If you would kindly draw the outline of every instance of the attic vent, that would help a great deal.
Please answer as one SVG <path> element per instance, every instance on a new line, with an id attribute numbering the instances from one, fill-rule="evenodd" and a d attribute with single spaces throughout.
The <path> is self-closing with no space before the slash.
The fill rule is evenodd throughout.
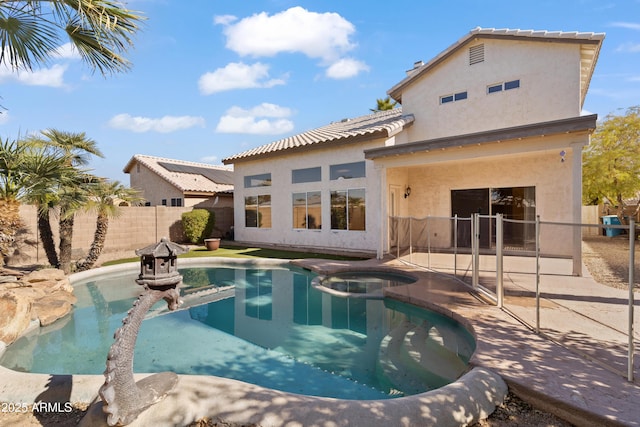
<path id="1" fill-rule="evenodd" d="M 469 48 L 469 65 L 473 65 L 479 63 L 484 62 L 484 44 L 480 44 L 480 45 L 473 46 Z"/>

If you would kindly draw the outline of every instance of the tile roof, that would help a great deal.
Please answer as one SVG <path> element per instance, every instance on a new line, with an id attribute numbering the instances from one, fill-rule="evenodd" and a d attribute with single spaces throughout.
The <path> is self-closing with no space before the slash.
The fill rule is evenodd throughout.
<path id="1" fill-rule="evenodd" d="M 223 159 L 223 163 L 228 164 L 254 157 L 268 155 L 292 149 L 302 149 L 323 144 L 335 142 L 350 142 L 355 138 L 361 137 L 366 138 L 389 137 L 394 135 L 413 122 L 414 118 L 412 115 L 403 115 L 400 107 L 392 110 L 383 111 L 351 119 L 344 119 L 319 128 L 314 129 L 245 151 L 227 158 Z"/>
<path id="2" fill-rule="evenodd" d="M 184 193 L 192 192 L 203 193 L 217 193 L 233 190 L 233 169 L 225 166 L 214 166 L 209 164 L 170 159 L 152 156 L 136 154 L 132 157 L 123 170 L 125 173 L 129 173 L 136 163 L 140 163 L 177 188 Z"/>
<path id="3" fill-rule="evenodd" d="M 509 39 L 520 38 L 541 41 L 552 41 L 570 43 L 581 43 L 581 64 L 580 71 L 581 93 L 581 106 L 584 101 L 604 37 L 606 33 L 582 32 L 571 31 L 573 32 L 534 30 L 506 29 L 485 28 L 477 27 L 425 64 L 418 62 L 413 70 L 408 71 L 406 77 L 387 92 L 394 100 L 401 102 L 403 89 L 412 81 L 448 57 L 456 51 L 471 41 L 481 38 L 502 38 Z"/>

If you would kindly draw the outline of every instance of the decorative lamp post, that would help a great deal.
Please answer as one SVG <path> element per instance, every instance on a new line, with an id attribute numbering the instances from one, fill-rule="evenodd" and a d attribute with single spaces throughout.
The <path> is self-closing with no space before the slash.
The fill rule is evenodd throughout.
<path id="1" fill-rule="evenodd" d="M 147 311 L 161 298 L 167 302 L 169 310 L 175 310 L 181 303 L 178 289 L 182 279 L 177 269 L 177 255 L 188 252 L 187 248 L 176 244 L 163 237 L 159 243 L 151 245 L 135 251 L 141 260 L 139 278 L 135 281 L 145 289 L 134 303 L 132 308 L 123 320 L 123 325 L 114 334 L 115 341 L 110 349 L 107 360 L 105 374 L 105 382 L 99 391 L 103 404 L 103 410 L 107 415 L 107 422 L 109 426 L 130 424 L 140 413 L 165 398 L 178 382 L 178 377 L 173 371 L 154 374 L 135 383 L 133 375 L 133 361 L 134 349 L 139 329 Z"/>

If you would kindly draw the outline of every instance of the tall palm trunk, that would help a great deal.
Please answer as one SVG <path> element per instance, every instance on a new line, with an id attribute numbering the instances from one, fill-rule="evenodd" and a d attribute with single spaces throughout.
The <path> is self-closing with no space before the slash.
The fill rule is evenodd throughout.
<path id="1" fill-rule="evenodd" d="M 5 258 L 10 255 L 12 245 L 18 231 L 23 225 L 19 210 L 20 204 L 16 199 L 12 197 L 0 198 L 0 266 L 4 265 Z"/>
<path id="2" fill-rule="evenodd" d="M 59 245 L 60 257 L 60 263 L 59 268 L 62 269 L 65 274 L 70 274 L 71 270 L 72 247 L 72 243 L 74 219 L 74 215 L 65 215 L 64 209 L 61 209 L 60 216 L 59 227 L 60 241 Z"/>
<path id="3" fill-rule="evenodd" d="M 92 268 L 97 261 L 104 247 L 104 242 L 105 244 L 108 229 L 109 217 L 104 213 L 100 212 L 97 216 L 96 223 L 96 228 L 91 246 L 85 259 L 76 263 L 76 271 L 84 271 Z"/>
<path id="4" fill-rule="evenodd" d="M 59 266 L 59 262 L 57 254 L 49 217 L 49 210 L 45 211 L 39 211 L 38 216 L 38 227 L 41 241 L 48 261 L 51 266 L 58 268 Z"/>

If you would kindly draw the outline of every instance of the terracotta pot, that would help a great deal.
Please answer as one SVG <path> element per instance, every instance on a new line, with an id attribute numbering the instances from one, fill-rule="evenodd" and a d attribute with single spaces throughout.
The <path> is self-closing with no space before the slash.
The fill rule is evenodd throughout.
<path id="1" fill-rule="evenodd" d="M 209 239 L 205 239 L 204 242 L 206 247 L 208 251 L 213 251 L 218 249 L 220 244 L 220 238 L 211 238 Z"/>

